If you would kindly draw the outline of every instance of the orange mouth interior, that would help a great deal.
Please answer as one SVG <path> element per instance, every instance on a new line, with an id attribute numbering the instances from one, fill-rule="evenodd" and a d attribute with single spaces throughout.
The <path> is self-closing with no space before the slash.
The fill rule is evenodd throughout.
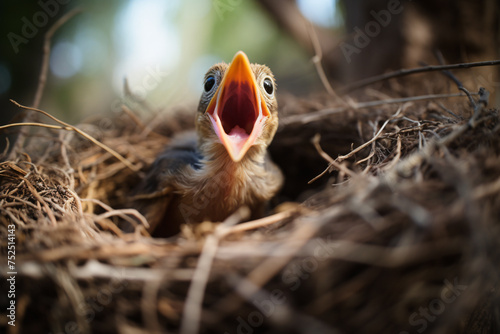
<path id="1" fill-rule="evenodd" d="M 270 117 L 270 113 L 259 90 L 248 59 L 244 53 L 240 51 L 235 56 L 215 94 L 209 104 L 207 111 L 210 117 L 215 132 L 233 160 L 236 162 L 241 160 L 250 147 L 254 144 L 256 139 L 261 133 L 266 118 Z"/>

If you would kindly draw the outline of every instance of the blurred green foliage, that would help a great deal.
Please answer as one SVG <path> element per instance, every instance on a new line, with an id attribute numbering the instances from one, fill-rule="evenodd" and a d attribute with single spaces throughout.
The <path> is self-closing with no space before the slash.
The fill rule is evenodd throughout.
<path id="1" fill-rule="evenodd" d="M 3 118 L 1 123 L 6 123 L 16 111 L 6 100 L 13 97 L 21 103 L 30 105 L 36 88 L 41 63 L 43 35 L 57 19 L 72 8 L 81 7 L 83 11 L 59 29 L 53 39 L 53 52 L 56 45 L 63 42 L 78 54 L 79 62 L 74 74 L 67 77 L 57 77 L 50 71 L 41 107 L 54 115 L 74 123 L 89 115 L 113 112 L 122 96 L 121 82 L 127 77 L 132 91 L 143 97 L 154 107 L 167 109 L 171 106 L 179 104 L 195 106 L 200 93 L 203 76 L 208 67 L 219 60 L 229 62 L 238 50 L 245 51 L 251 61 L 269 65 L 277 78 L 280 90 L 288 90 L 298 94 L 310 91 L 319 84 L 316 73 L 308 55 L 287 35 L 282 32 L 262 8 L 255 1 L 219 0 L 207 0 L 169 1 L 167 6 L 160 0 L 97 1 L 57 0 L 41 0 L 40 2 L 30 1 L 19 1 L 0 4 L 2 35 L 6 36 L 10 32 L 22 34 L 24 16 L 30 20 L 44 8 L 39 3 L 55 2 L 60 5 L 57 15 L 50 17 L 46 25 L 39 27 L 39 32 L 25 44 L 19 45 L 19 52 L 15 53 L 8 39 L 3 39 L 0 63 L 6 64 L 13 79 L 10 89 L 1 96 Z M 124 15 L 141 15 L 141 11 L 136 9 L 142 6 L 157 6 L 165 26 L 157 29 L 167 29 L 168 34 L 159 34 L 156 39 L 154 30 L 144 30 L 143 37 L 152 40 L 147 45 L 139 44 L 143 50 L 137 54 L 147 54 L 162 49 L 175 55 L 169 59 L 154 60 L 149 64 L 138 58 L 139 70 L 129 74 L 122 60 L 138 52 L 133 42 L 136 37 L 122 33 L 133 31 L 141 33 L 145 27 L 135 24 L 136 20 L 130 21 L 124 20 Z M 56 54 L 52 53 L 51 66 L 67 66 L 64 52 Z M 154 80 L 150 77 L 155 68 L 159 73 Z M 174 41 L 161 39 L 165 36 L 176 36 Z M 149 23 L 147 17 L 141 17 L 136 21 Z"/>

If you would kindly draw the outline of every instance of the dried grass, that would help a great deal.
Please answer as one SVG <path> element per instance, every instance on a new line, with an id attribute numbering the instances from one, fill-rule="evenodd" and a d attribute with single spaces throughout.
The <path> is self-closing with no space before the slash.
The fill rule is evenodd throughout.
<path id="1" fill-rule="evenodd" d="M 276 213 L 263 219 L 234 225 L 245 215 L 241 211 L 223 224 L 209 223 L 184 227 L 180 236 L 168 239 L 152 239 L 146 231 L 147 222 L 137 211 L 126 207 L 134 186 L 173 134 L 192 127 L 192 114 L 179 111 L 175 117 L 149 123 L 125 108 L 123 114 L 106 116 L 76 127 L 64 124 L 59 129 L 39 128 L 27 138 L 23 148 L 0 164 L 0 234 L 6 236 L 8 224 L 16 224 L 17 256 L 17 333 L 157 333 L 162 332 L 241 333 L 417 333 L 494 333 L 500 329 L 498 288 L 500 252 L 500 126 L 498 110 L 484 107 L 474 95 L 475 108 L 465 96 L 412 98 L 410 89 L 395 101 L 381 101 L 394 91 L 367 89 L 359 95 L 376 102 L 357 102 L 358 97 L 344 97 L 345 104 L 339 107 L 335 98 L 324 93 L 306 100 L 282 95 L 281 126 L 269 151 L 287 176 L 284 188 L 276 200 Z M 116 227 L 121 220 L 127 220 L 135 226 L 135 233 L 125 234 Z M 126 160 L 126 164 L 104 148 L 110 148 Z M 2 254 L 6 249 L 6 239 L 2 237 Z M 97 145 L 80 131 L 97 140 Z M 322 176 L 307 184 L 324 170 Z"/>

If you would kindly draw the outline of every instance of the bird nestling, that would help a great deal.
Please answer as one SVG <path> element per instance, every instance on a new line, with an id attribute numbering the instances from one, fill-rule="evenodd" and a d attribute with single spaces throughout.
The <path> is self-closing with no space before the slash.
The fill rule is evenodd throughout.
<path id="1" fill-rule="evenodd" d="M 275 94 L 276 84 L 272 73 L 267 66 L 250 63 L 244 52 L 238 51 L 230 64 L 220 63 L 212 66 L 205 75 L 202 95 L 200 100 L 196 117 L 196 133 L 186 134 L 173 140 L 163 153 L 157 158 L 146 177 L 139 186 L 134 204 L 146 217 L 151 225 L 150 232 L 155 236 L 164 237 L 176 234 L 183 223 L 197 223 L 207 220 L 216 222 L 222 221 L 242 206 L 248 206 L 252 212 L 252 219 L 261 216 L 268 200 L 275 195 L 282 185 L 283 177 L 278 167 L 271 161 L 266 148 L 272 141 L 278 126 L 278 108 Z"/>

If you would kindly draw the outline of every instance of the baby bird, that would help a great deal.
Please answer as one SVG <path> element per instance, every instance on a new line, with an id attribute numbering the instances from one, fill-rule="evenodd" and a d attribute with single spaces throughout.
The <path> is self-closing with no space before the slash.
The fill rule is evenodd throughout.
<path id="1" fill-rule="evenodd" d="M 139 186 L 135 202 L 135 206 L 147 217 L 153 237 L 166 237 L 178 233 L 182 223 L 197 223 L 207 220 L 216 222 L 224 220 L 242 206 L 248 206 L 252 212 L 252 219 L 261 216 L 268 200 L 276 194 L 283 182 L 283 176 L 279 169 L 271 160 L 267 152 L 267 148 L 274 136 L 278 126 L 278 107 L 276 97 L 276 84 L 272 73 L 267 66 L 250 63 L 244 52 L 238 51 L 230 64 L 220 63 L 211 67 L 205 75 L 202 95 L 200 100 L 196 117 L 196 133 L 186 134 L 173 140 L 166 149 L 155 161 L 146 177 Z"/>

